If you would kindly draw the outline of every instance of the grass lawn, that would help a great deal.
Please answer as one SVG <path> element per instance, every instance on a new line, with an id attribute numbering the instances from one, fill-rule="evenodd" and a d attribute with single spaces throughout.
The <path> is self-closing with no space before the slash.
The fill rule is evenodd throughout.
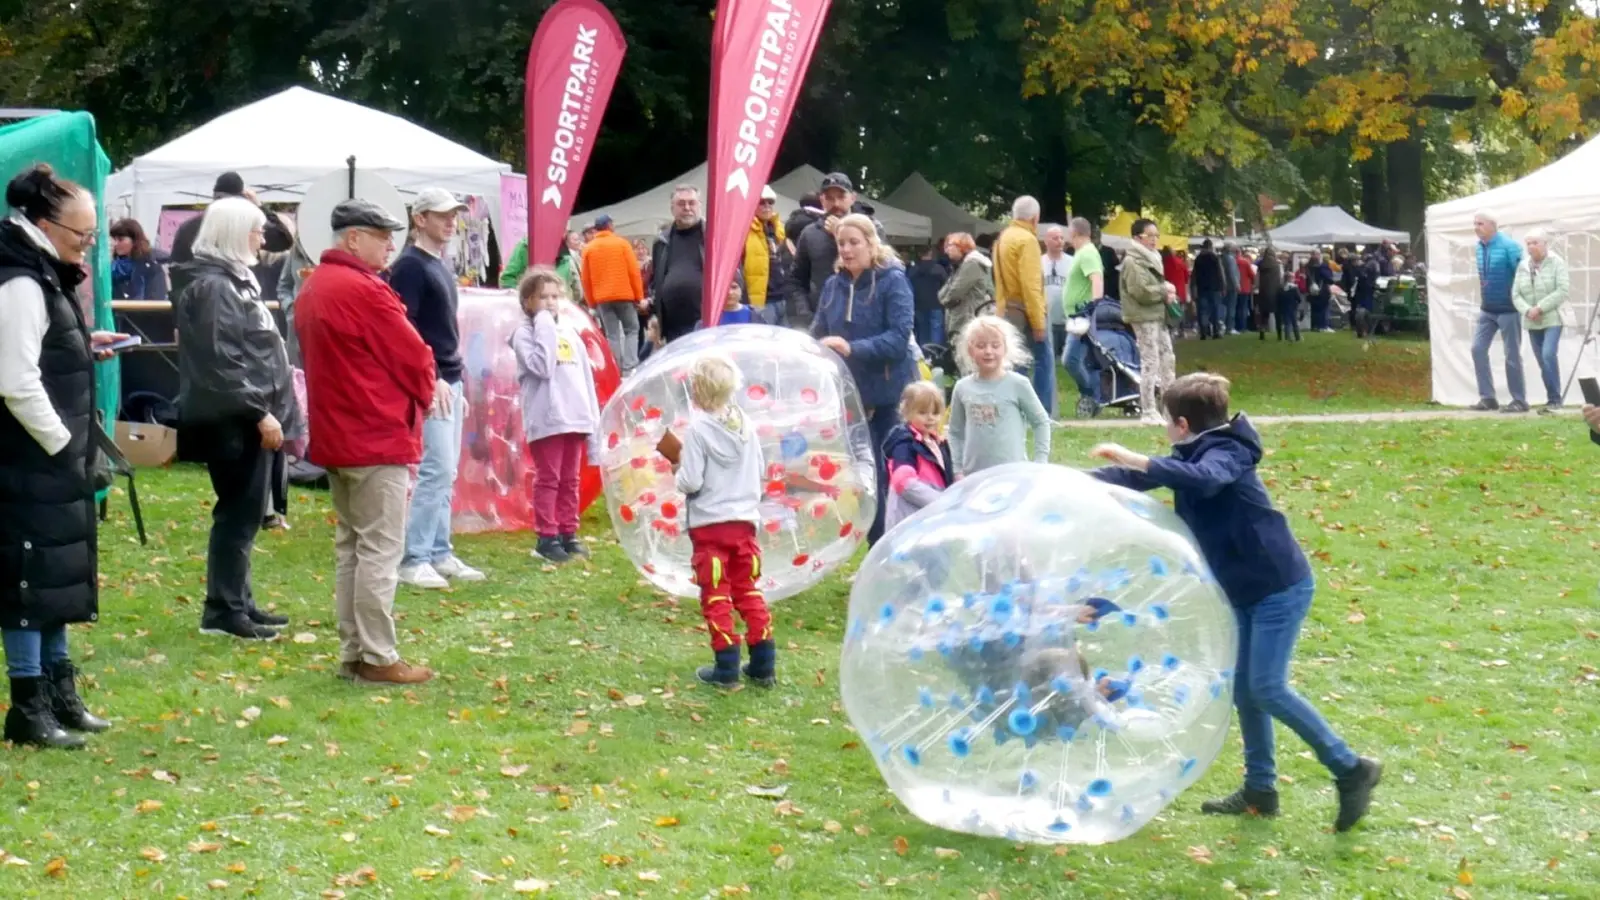
<path id="1" fill-rule="evenodd" d="M 86 753 L 0 751 L 0 897 L 510 897 L 541 886 L 548 896 L 987 897 L 1594 897 L 1600 881 L 1600 637 L 1592 472 L 1598 452 L 1572 422 L 1516 421 L 1272 428 L 1265 474 L 1315 561 L 1321 588 L 1293 670 L 1299 686 L 1360 751 L 1383 757 L 1387 776 L 1368 822 L 1348 836 L 1330 833 L 1335 798 L 1323 770 L 1280 728 L 1285 815 L 1273 822 L 1200 817 L 1198 800 L 1234 788 L 1241 763 L 1236 738 L 1198 786 L 1133 838 L 1106 847 L 1038 848 L 935 831 L 900 811 L 841 713 L 835 676 L 848 586 L 840 577 L 777 607 L 781 686 L 725 694 L 692 684 L 692 668 L 709 658 L 695 605 L 664 599 L 641 586 L 619 549 L 598 540 L 593 564 L 548 571 L 528 558 L 525 536 L 464 537 L 461 554 L 493 573 L 488 585 L 399 597 L 404 653 L 443 671 L 437 682 L 408 692 L 360 688 L 334 678 L 330 511 L 325 493 L 295 493 L 292 532 L 263 536 L 254 563 L 257 597 L 295 618 L 285 641 L 253 647 L 197 635 L 210 490 L 201 470 L 185 467 L 142 477 L 152 545 L 138 547 L 121 498 L 102 534 L 102 622 L 72 632 L 90 706 L 118 720 Z M 1077 463 L 1096 433 L 1061 434 L 1056 459 Z M 749 795 L 747 787 L 788 787 L 783 802 Z"/>
<path id="2" fill-rule="evenodd" d="M 1220 372 L 1233 382 L 1234 407 L 1256 415 L 1276 415 L 1389 411 L 1424 408 L 1431 398 L 1430 350 L 1424 335 L 1387 336 L 1370 342 L 1357 340 L 1349 330 L 1332 334 L 1306 333 L 1301 343 L 1278 342 L 1271 334 L 1264 343 L 1253 334 L 1231 336 L 1219 341 L 1181 340 L 1175 342 L 1178 374 L 1201 370 Z M 1070 412 L 1077 400 L 1076 388 L 1062 369 L 1057 376 L 1062 399 L 1057 409 Z"/>

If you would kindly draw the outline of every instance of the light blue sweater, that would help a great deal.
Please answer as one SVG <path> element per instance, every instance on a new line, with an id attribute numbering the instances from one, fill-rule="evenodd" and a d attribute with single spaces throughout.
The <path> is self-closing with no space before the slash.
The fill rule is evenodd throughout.
<path id="1" fill-rule="evenodd" d="M 1009 372 L 993 381 L 970 375 L 962 378 L 955 387 L 951 401 L 948 438 L 957 474 L 969 475 L 997 466 L 1030 459 L 1024 437 L 1027 430 L 1032 430 L 1032 461 L 1048 463 L 1051 441 L 1050 420 L 1028 379 L 1014 372 Z"/>

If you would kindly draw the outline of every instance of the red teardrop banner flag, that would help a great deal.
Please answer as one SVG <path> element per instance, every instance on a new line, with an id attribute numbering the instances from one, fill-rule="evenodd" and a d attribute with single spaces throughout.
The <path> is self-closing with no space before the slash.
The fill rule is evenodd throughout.
<path id="1" fill-rule="evenodd" d="M 712 76 L 706 210 L 707 240 L 701 320 L 708 328 L 719 320 L 763 188 L 770 175 L 830 4 L 830 0 L 720 0 L 713 27 Z"/>
<path id="2" fill-rule="evenodd" d="M 555 262 L 600 125 L 627 48 L 626 41 L 613 15 L 597 0 L 560 0 L 542 17 L 531 44 L 525 76 L 525 115 L 528 185 L 528 257 L 531 265 L 549 265 Z"/>

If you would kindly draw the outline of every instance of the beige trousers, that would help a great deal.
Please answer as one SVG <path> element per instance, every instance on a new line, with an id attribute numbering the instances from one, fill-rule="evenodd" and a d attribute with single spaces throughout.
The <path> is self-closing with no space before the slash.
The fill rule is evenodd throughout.
<path id="1" fill-rule="evenodd" d="M 329 470 L 332 501 L 338 519 L 335 540 L 336 562 L 336 604 L 342 663 L 362 662 L 381 667 L 398 661 L 396 630 L 392 610 L 404 548 L 410 474 L 407 466 L 378 466 Z"/>
<path id="2" fill-rule="evenodd" d="M 1164 321 L 1132 324 L 1141 360 L 1141 384 L 1140 389 L 1142 414 L 1164 416 L 1162 409 L 1157 405 L 1156 395 L 1158 390 L 1163 390 L 1175 377 L 1175 355 L 1169 331 Z"/>

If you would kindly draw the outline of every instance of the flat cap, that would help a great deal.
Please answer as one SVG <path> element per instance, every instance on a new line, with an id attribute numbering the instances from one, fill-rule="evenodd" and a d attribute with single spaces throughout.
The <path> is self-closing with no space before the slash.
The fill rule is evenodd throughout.
<path id="1" fill-rule="evenodd" d="M 405 231 L 406 225 L 393 217 L 380 206 L 369 201 L 358 199 L 351 199 L 340 202 L 333 210 L 331 216 L 331 228 L 336 232 L 350 228 L 363 228 L 393 232 Z"/>

